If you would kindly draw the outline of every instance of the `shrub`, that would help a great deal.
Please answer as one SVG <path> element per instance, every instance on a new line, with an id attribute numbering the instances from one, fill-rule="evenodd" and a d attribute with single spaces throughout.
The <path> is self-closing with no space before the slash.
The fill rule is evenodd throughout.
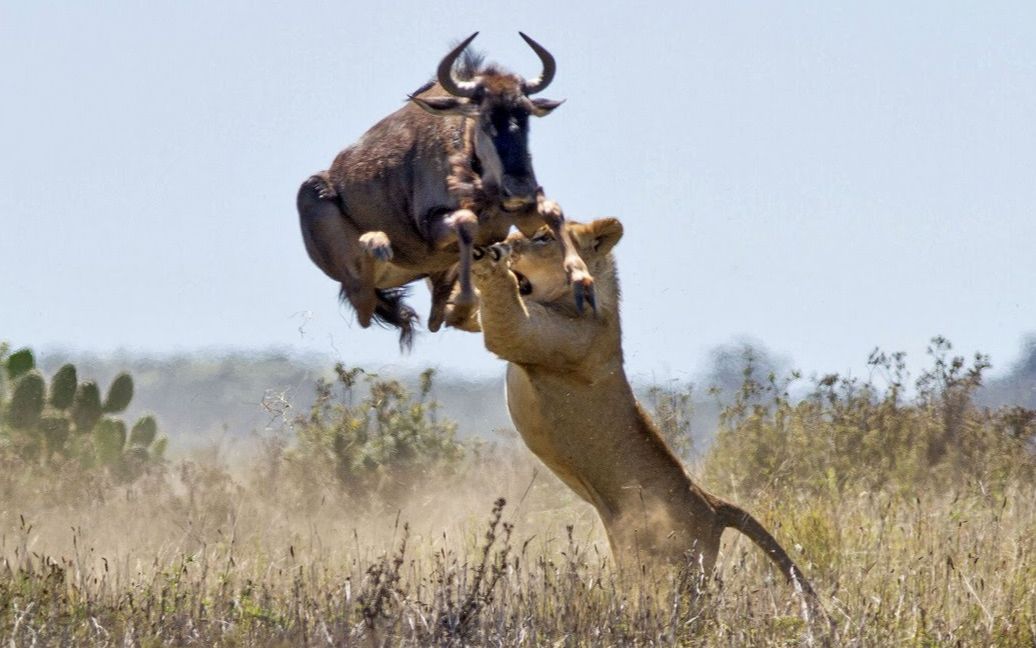
<path id="1" fill-rule="evenodd" d="M 436 402 L 429 399 L 434 373 L 430 368 L 421 374 L 418 392 L 415 397 L 400 381 L 382 378 L 358 368 L 347 368 L 340 363 L 335 367 L 336 381 L 319 380 L 317 387 L 317 398 L 307 416 L 297 418 L 293 423 L 296 444 L 285 453 L 288 464 L 294 467 L 299 482 L 310 482 L 313 487 L 332 480 L 353 500 L 366 504 L 378 501 L 392 505 L 430 475 L 442 476 L 456 470 L 465 454 L 465 447 L 455 439 L 456 423 L 438 418 Z"/>
<path id="2" fill-rule="evenodd" d="M 933 363 L 915 382 L 916 396 L 909 401 L 902 398 L 907 376 L 904 353 L 887 354 L 875 349 L 868 360 L 874 374 L 885 378 L 885 387 L 834 374 L 814 378 L 808 395 L 796 401 L 789 397 L 789 387 L 800 377 L 796 374 L 781 382 L 771 375 L 765 383 L 756 382 L 750 367 L 746 367 L 744 384 L 721 414 L 719 431 L 707 461 L 707 478 L 748 492 L 771 487 L 839 493 L 848 488 L 871 490 L 887 487 L 903 490 L 974 479 L 995 486 L 1016 475 L 1030 480 L 1036 471 L 1036 463 L 1031 444 L 1036 413 L 1018 407 L 990 412 L 975 405 L 973 397 L 990 365 L 987 357 L 977 353 L 969 364 L 963 357 L 951 355 L 952 345 L 942 337 L 936 337 L 927 351 Z"/>

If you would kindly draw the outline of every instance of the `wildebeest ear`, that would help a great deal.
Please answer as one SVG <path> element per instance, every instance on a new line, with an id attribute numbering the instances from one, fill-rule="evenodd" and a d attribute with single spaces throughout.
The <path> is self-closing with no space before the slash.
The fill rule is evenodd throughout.
<path id="1" fill-rule="evenodd" d="M 601 218 L 593 221 L 586 225 L 587 230 L 584 235 L 585 246 L 591 249 L 594 253 L 602 255 L 607 254 L 619 241 L 623 234 L 623 226 L 617 218 Z"/>
<path id="2" fill-rule="evenodd" d="M 466 116 L 476 115 L 479 109 L 478 104 L 474 104 L 463 98 L 449 96 L 437 97 L 426 97 L 410 96 L 409 99 L 414 103 L 426 111 L 434 115 L 441 116 L 457 115 Z"/>
<path id="3" fill-rule="evenodd" d="M 532 106 L 530 113 L 537 117 L 542 117 L 547 115 L 562 104 L 566 100 L 554 100 L 543 98 L 537 98 L 528 100 Z"/>

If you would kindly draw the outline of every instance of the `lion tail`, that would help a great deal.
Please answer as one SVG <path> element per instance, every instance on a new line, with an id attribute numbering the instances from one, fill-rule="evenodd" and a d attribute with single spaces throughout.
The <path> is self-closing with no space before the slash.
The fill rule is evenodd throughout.
<path id="1" fill-rule="evenodd" d="M 765 552 L 768 557 L 774 562 L 789 581 L 808 598 L 813 601 L 817 601 L 817 596 L 808 580 L 804 576 L 799 568 L 772 535 L 748 512 L 733 504 L 723 502 L 716 505 L 716 511 L 720 519 L 726 527 L 731 527 L 741 532 Z"/>

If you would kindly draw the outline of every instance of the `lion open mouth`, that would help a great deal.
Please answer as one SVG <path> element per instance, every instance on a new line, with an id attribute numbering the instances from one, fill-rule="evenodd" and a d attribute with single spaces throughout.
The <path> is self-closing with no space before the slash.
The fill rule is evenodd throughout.
<path id="1" fill-rule="evenodd" d="M 526 276 L 518 272 L 512 270 L 512 272 L 518 281 L 519 291 L 521 295 L 526 296 L 531 294 L 533 290 L 533 286 Z"/>

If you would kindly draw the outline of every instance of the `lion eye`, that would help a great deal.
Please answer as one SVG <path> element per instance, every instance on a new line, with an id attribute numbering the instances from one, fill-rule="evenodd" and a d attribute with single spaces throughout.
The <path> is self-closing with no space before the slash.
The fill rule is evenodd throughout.
<path id="1" fill-rule="evenodd" d="M 532 241 L 538 243 L 542 243 L 547 242 L 553 239 L 552 235 L 549 231 L 537 233 L 532 239 Z"/>

